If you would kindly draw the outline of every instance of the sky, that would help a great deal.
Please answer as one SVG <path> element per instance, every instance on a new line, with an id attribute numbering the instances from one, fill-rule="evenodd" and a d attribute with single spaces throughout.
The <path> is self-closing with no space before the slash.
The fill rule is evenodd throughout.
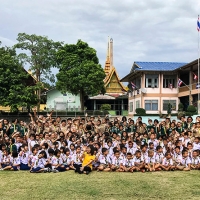
<path id="1" fill-rule="evenodd" d="M 145 61 L 154 62 L 158 61 L 175 62 L 190 62 L 198 58 L 198 44 L 197 17 L 200 12 L 200 0 L 168 0 L 164 1 L 160 0 L 100 0 L 102 1 L 93 0 L 0 0 L 0 40 L 3 46 L 11 46 L 15 44 L 18 33 L 35 34 L 45 36 L 55 41 L 62 41 L 66 43 L 76 43 L 78 39 L 85 41 L 92 47 L 96 49 L 100 64 L 104 67 L 106 56 L 108 36 L 113 38 L 114 52 L 114 65 L 121 79 L 129 73 L 134 61 Z"/>

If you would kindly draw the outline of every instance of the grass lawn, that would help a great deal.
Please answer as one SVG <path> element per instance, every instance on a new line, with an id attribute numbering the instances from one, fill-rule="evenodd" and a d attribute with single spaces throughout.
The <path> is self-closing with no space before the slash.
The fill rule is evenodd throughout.
<path id="1" fill-rule="evenodd" d="M 58 199 L 56 200 L 81 199 L 83 200 L 88 199 L 116 200 L 125 199 L 123 200 L 132 199 L 160 199 L 164 200 L 169 199 L 200 199 L 200 171 L 180 172 L 175 172 L 133 173 L 120 173 L 114 172 L 110 173 L 102 172 L 93 172 L 89 175 L 82 175 L 76 174 L 72 171 L 61 173 L 53 173 L 33 174 L 26 172 L 18 171 L 20 172 L 0 171 L 0 200 L 10 200 L 15 199 L 26 200 L 35 199 L 39 200 L 42 199 L 49 200 Z"/>

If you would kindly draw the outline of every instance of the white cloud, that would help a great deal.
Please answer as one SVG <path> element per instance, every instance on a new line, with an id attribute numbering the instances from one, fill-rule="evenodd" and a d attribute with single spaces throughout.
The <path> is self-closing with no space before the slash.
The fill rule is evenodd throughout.
<path id="1" fill-rule="evenodd" d="M 106 55 L 107 41 L 107 37 L 110 36 L 114 39 L 114 64 L 121 78 L 129 72 L 134 61 L 172 61 L 189 62 L 197 58 L 197 40 L 196 21 L 200 5 L 200 1 L 194 0 L 170 0 L 166 1 L 156 0 L 126 0 L 122 1 L 112 0 L 103 0 L 99 1 L 85 0 L 36 0 L 32 1 L 22 0 L 0 0 L 0 40 L 6 45 L 13 45 L 16 41 L 17 34 L 20 32 L 25 32 L 30 34 L 34 33 L 40 35 L 46 35 L 50 38 L 56 41 L 63 41 L 67 43 L 74 43 L 79 39 L 88 42 L 90 46 L 94 47 L 97 51 L 100 62 L 104 67 Z"/>

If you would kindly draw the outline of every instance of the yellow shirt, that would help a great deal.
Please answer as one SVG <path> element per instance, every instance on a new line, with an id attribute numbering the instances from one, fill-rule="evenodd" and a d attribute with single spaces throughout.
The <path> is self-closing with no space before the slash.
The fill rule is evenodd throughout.
<path id="1" fill-rule="evenodd" d="M 87 165 L 90 161 L 95 159 L 95 155 L 93 155 L 87 154 L 85 151 L 84 156 L 84 157 L 82 165 L 83 166 Z M 88 165 L 92 170 L 92 163 Z"/>

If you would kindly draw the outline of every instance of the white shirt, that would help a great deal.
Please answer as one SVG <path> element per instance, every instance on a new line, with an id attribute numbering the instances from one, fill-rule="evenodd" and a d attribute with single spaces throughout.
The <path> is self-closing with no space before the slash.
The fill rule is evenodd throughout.
<path id="1" fill-rule="evenodd" d="M 173 165 L 173 161 L 170 157 L 170 159 L 164 158 L 162 162 L 162 165 L 166 166 Z"/>
<path id="2" fill-rule="evenodd" d="M 164 154 L 162 153 L 156 153 L 155 157 L 155 161 L 156 163 L 160 163 L 161 164 L 163 160 L 164 156 Z"/>
<path id="3" fill-rule="evenodd" d="M 126 167 L 130 167 L 134 166 L 134 160 L 132 159 L 128 160 L 127 157 L 124 161 L 123 165 Z"/>
<path id="4" fill-rule="evenodd" d="M 107 166 L 107 164 L 111 163 L 110 157 L 108 156 L 109 155 L 105 156 L 101 154 L 101 156 L 100 154 L 98 161 L 99 159 L 100 164 L 106 164 Z"/>
<path id="5" fill-rule="evenodd" d="M 189 157 L 183 158 L 185 157 L 182 157 L 181 164 L 186 167 L 188 167 L 188 164 L 192 163 L 191 162 L 190 158 Z"/>
<path id="6" fill-rule="evenodd" d="M 152 157 L 148 157 L 146 161 L 146 163 L 150 164 L 155 163 L 155 157 L 154 156 Z"/>
<path id="7" fill-rule="evenodd" d="M 82 164 L 81 160 L 78 158 L 81 157 L 82 154 L 81 153 L 79 154 L 73 154 L 71 158 L 71 159 L 75 164 L 80 165 Z"/>
<path id="8" fill-rule="evenodd" d="M 123 164 L 123 161 L 121 157 L 117 158 L 114 156 L 112 160 L 112 164 L 116 166 L 120 166 L 120 164 Z"/>
<path id="9" fill-rule="evenodd" d="M 191 164 L 196 165 L 198 165 L 200 162 L 200 161 L 199 157 L 193 158 L 195 157 L 192 157 L 191 162 Z"/>
<path id="10" fill-rule="evenodd" d="M 142 157 L 138 158 L 135 156 L 133 159 L 134 163 L 137 164 L 135 163 L 140 163 L 144 162 L 144 159 Z"/>
<path id="11" fill-rule="evenodd" d="M 20 159 L 21 163 L 26 164 L 28 164 L 30 153 L 29 151 L 25 152 L 22 152 L 22 156 L 21 154 Z"/>

